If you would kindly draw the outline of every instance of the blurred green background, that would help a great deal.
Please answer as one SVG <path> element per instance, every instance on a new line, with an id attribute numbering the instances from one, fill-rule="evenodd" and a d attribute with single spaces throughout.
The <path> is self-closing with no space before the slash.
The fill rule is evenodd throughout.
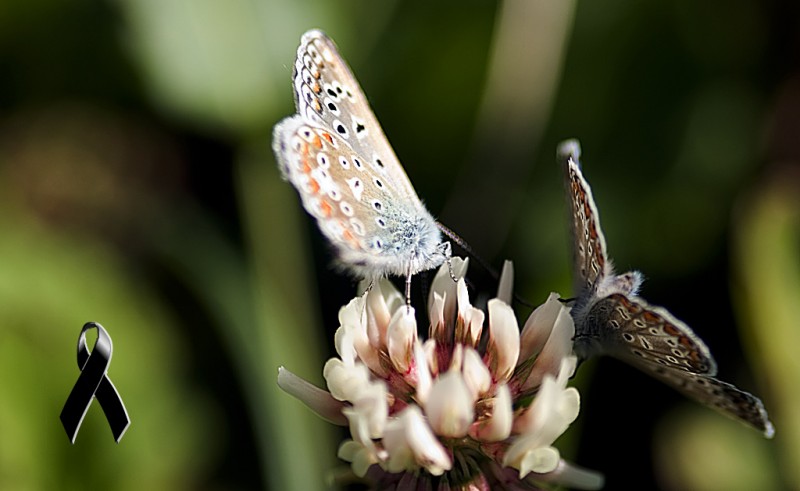
<path id="1" fill-rule="evenodd" d="M 797 2 L 738 0 L 636 2 L 470 1 L 115 0 L 111 1 L 4 0 L 0 10 L 0 489 L 322 490 L 338 465 L 334 453 L 344 433 L 318 420 L 274 385 L 279 364 L 321 385 L 321 367 L 330 353 L 337 311 L 355 292 L 353 281 L 330 270 L 330 252 L 290 186 L 279 179 L 270 146 L 273 123 L 292 113 L 291 68 L 300 34 L 313 26 L 326 29 L 351 64 L 417 190 L 429 209 L 495 267 L 512 258 L 520 294 L 538 304 L 553 290 L 569 296 L 568 235 L 561 177 L 553 156 L 558 141 L 575 136 L 583 142 L 585 175 L 594 188 L 612 256 L 620 269 L 639 268 L 648 278 L 642 295 L 691 324 L 716 355 L 722 377 L 763 398 L 778 431 L 773 442 L 685 399 L 630 368 L 609 360 L 586 363 L 576 379 L 583 397 L 581 417 L 558 445 L 571 460 L 607 474 L 607 489 L 800 489 L 800 359 L 793 351 L 800 343 L 800 15 Z M 90 319 L 104 324 L 116 346 L 109 373 L 128 407 L 133 426 L 117 446 L 97 404 L 93 404 L 72 447 L 57 417 L 78 374 L 74 351 L 81 325 Z"/>

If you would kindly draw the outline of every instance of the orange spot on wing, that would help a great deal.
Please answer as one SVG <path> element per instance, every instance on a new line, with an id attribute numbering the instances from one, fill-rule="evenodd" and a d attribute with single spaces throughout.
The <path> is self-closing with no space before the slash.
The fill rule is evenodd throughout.
<path id="1" fill-rule="evenodd" d="M 309 163 L 309 161 L 306 153 L 306 158 L 302 158 L 301 160 L 302 166 L 301 171 L 305 174 L 307 174 L 311 172 L 312 168 Z"/>
<path id="2" fill-rule="evenodd" d="M 323 145 L 321 139 L 317 136 L 315 135 L 311 143 L 317 150 L 322 149 Z"/>
<path id="3" fill-rule="evenodd" d="M 320 188 L 319 184 L 315 179 L 311 178 L 309 180 L 309 185 L 310 193 L 312 194 L 316 194 L 319 192 Z M 323 204 L 327 206 L 330 211 L 330 205 L 328 205 L 323 200 Z"/>
<path id="4" fill-rule="evenodd" d="M 647 311 L 646 310 L 643 314 L 644 319 L 649 323 L 655 323 L 659 322 L 660 318 L 655 314 L 651 312 Z"/>
<path id="5" fill-rule="evenodd" d="M 320 210 L 324 218 L 325 217 L 326 218 L 330 216 L 332 212 L 332 208 L 330 204 L 326 201 L 322 200 L 320 203 Z"/>
<path id="6" fill-rule="evenodd" d="M 330 134 L 327 132 L 323 132 L 322 135 L 330 144 L 333 144 L 333 140 L 331 134 Z"/>
<path id="7" fill-rule="evenodd" d="M 671 336 L 678 336 L 680 332 L 679 331 L 676 327 L 671 324 L 665 324 L 663 327 L 664 331 Z"/>
<path id="8" fill-rule="evenodd" d="M 355 237 L 353 235 L 349 230 L 345 229 L 342 235 L 342 238 L 353 246 L 353 247 L 358 248 L 359 244 Z"/>

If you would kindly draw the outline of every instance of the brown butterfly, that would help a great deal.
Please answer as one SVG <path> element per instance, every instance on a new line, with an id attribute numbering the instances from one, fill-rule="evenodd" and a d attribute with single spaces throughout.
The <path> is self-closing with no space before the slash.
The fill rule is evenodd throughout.
<path id="1" fill-rule="evenodd" d="M 716 378 L 717 368 L 709 349 L 690 327 L 670 314 L 666 309 L 649 304 L 636 294 L 643 280 L 638 270 L 617 275 L 607 255 L 605 239 L 600 226 L 598 211 L 589 186 L 582 174 L 579 163 L 580 147 L 577 141 L 569 140 L 559 145 L 558 156 L 564 168 L 572 224 L 575 298 L 571 310 L 575 325 L 574 352 L 582 360 L 594 355 L 608 355 L 630 364 L 697 401 L 760 431 L 770 439 L 775 432 L 761 401 L 756 397 Z"/>

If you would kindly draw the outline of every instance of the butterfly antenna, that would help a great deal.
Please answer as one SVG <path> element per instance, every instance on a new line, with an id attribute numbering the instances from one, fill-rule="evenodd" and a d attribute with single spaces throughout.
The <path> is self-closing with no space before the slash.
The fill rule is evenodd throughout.
<path id="1" fill-rule="evenodd" d="M 467 242 L 453 231 L 441 223 L 436 221 L 437 226 L 444 235 L 466 252 L 467 255 L 471 257 L 486 271 L 497 281 L 499 281 L 499 275 L 497 271 L 479 256 L 475 252 Z"/>
<path id="2" fill-rule="evenodd" d="M 480 267 L 490 274 L 495 281 L 499 281 L 499 273 L 481 257 L 477 255 L 470 245 L 462 238 L 453 231 L 438 221 L 436 223 L 441 232 L 460 248 L 465 251 L 465 253 L 476 261 Z M 518 294 L 514 293 L 513 297 L 515 301 L 524 306 L 533 309 L 534 307 L 531 303 L 520 297 Z"/>

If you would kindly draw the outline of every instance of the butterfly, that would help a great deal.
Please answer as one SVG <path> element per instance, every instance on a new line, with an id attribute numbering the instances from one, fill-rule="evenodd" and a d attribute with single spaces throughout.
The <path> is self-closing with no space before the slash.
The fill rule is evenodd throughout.
<path id="1" fill-rule="evenodd" d="M 283 177 L 295 187 L 307 212 L 316 219 L 320 229 L 336 251 L 338 265 L 356 276 L 372 281 L 387 275 L 406 276 L 406 301 L 410 299 L 410 281 L 414 274 L 441 266 L 450 256 L 450 243 L 442 241 L 440 226 L 422 203 L 377 121 L 360 86 L 332 40 L 319 30 L 311 30 L 302 35 L 292 75 L 296 114 L 280 121 L 273 130 L 273 148 Z"/>
<path id="2" fill-rule="evenodd" d="M 761 401 L 756 397 L 716 378 L 717 366 L 707 346 L 688 326 L 661 307 L 650 305 L 637 294 L 644 278 L 637 270 L 616 275 L 611 261 L 607 255 L 606 242 L 600 226 L 598 211 L 589 185 L 582 175 L 579 161 L 581 148 L 576 140 L 568 140 L 559 145 L 558 156 L 563 166 L 572 222 L 574 291 L 576 296 L 570 309 L 575 323 L 574 353 L 582 360 L 595 355 L 609 355 L 633 366 L 674 388 L 688 397 L 757 429 L 770 439 L 775 432 Z"/>

